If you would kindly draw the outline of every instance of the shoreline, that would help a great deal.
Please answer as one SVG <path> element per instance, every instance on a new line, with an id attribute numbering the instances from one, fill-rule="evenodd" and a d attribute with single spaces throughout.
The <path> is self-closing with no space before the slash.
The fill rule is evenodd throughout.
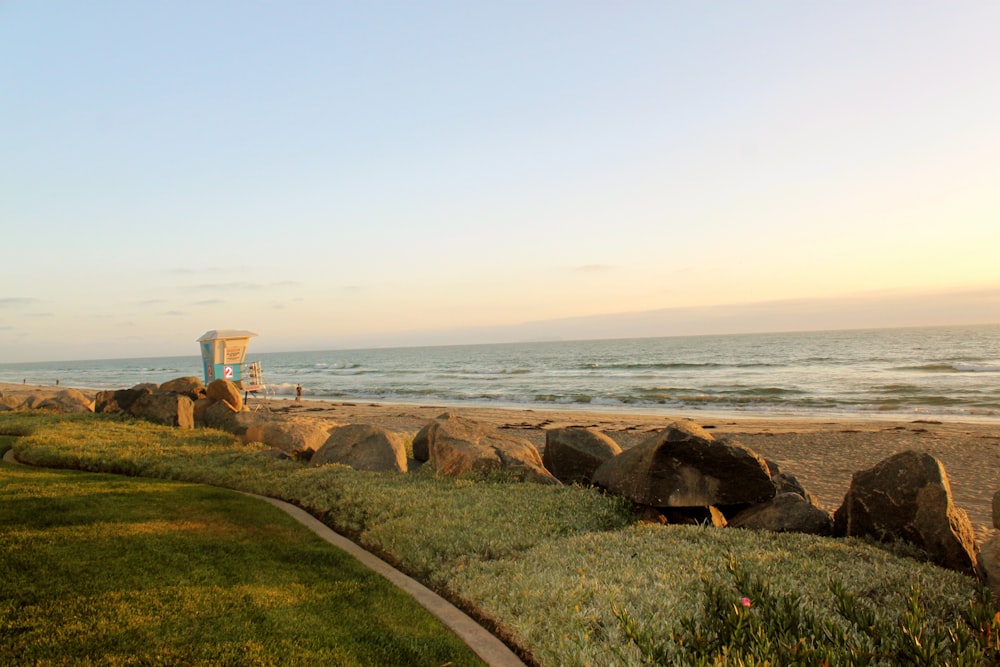
<path id="1" fill-rule="evenodd" d="M 955 505 L 968 513 L 979 542 L 992 532 L 992 497 L 1000 488 L 1000 424 L 924 415 L 914 419 L 902 419 L 895 416 L 832 418 L 824 414 L 810 417 L 712 413 L 646 414 L 640 412 L 593 409 L 569 409 L 447 405 L 443 403 L 398 403 L 282 398 L 249 398 L 248 409 L 292 417 L 320 419 L 337 423 L 370 423 L 412 435 L 430 420 L 447 411 L 487 423 L 527 439 L 541 451 L 545 444 L 546 429 L 580 425 L 604 431 L 624 448 L 631 447 L 676 419 L 691 419 L 717 437 L 734 439 L 779 465 L 784 473 L 795 476 L 825 510 L 834 511 L 842 502 L 854 473 L 869 468 L 895 453 L 910 450 L 927 452 L 941 460 L 948 475 Z M 55 392 L 72 387 L 0 383 L 0 394 L 13 396 L 35 392 Z M 92 398 L 96 391 L 82 388 L 83 393 Z"/>

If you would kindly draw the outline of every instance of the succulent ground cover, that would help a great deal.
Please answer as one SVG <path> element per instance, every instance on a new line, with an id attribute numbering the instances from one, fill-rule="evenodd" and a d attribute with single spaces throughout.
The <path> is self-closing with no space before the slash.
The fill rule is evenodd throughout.
<path id="1" fill-rule="evenodd" d="M 1000 619 L 975 580 L 856 541 L 689 526 L 665 526 L 637 523 L 628 504 L 590 488 L 513 483 L 502 479 L 440 479 L 428 473 L 401 475 L 358 472 L 342 466 L 311 467 L 290 461 L 276 461 L 227 434 L 209 430 L 185 431 L 94 415 L 66 417 L 11 413 L 0 415 L 0 433 L 19 435 L 13 445 L 20 459 L 41 465 L 201 482 L 284 498 L 307 508 L 324 521 L 461 605 L 540 665 L 689 665 L 837 664 L 988 665 L 996 662 Z"/>

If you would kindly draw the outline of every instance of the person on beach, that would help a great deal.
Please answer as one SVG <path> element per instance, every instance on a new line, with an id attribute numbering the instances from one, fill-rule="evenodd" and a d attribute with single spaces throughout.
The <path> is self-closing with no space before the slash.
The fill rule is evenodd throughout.
<path id="1" fill-rule="evenodd" d="M 303 390 L 302 386 L 299 384 L 297 384 L 296 389 L 296 402 L 300 402 Z"/>

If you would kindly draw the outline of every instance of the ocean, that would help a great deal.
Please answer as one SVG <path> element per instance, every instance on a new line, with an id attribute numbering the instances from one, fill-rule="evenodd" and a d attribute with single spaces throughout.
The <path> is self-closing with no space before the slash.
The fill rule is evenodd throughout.
<path id="1" fill-rule="evenodd" d="M 758 334 L 317 351 L 255 354 L 252 340 L 246 362 L 261 361 L 269 396 L 293 396 L 296 384 L 302 384 L 305 399 L 558 409 L 581 409 L 689 416 L 701 413 L 742 415 L 973 419 L 977 421 L 1000 421 L 1000 325 Z M 188 375 L 203 376 L 197 343 L 192 342 L 192 356 L 131 359 L 0 364 L 1 382 L 72 386 L 96 389 L 116 389 Z"/>

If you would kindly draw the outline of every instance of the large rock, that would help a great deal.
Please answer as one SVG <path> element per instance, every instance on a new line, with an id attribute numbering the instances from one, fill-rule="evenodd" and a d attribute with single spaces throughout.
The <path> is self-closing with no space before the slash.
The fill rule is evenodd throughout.
<path id="1" fill-rule="evenodd" d="M 56 392 L 35 405 L 35 409 L 48 409 L 69 414 L 91 412 L 94 410 L 94 402 L 79 390 L 71 388 Z"/>
<path id="2" fill-rule="evenodd" d="M 35 390 L 26 395 L 22 402 L 22 406 L 29 409 L 38 409 L 44 403 L 52 398 L 54 394 L 54 391 L 42 390 Z"/>
<path id="3" fill-rule="evenodd" d="M 235 410 L 225 401 L 216 401 L 208 404 L 204 409 L 203 422 L 205 426 L 223 430 L 242 437 L 247 431 L 247 429 L 258 421 L 253 413 Z"/>
<path id="4" fill-rule="evenodd" d="M 153 394 L 155 385 L 141 384 L 128 389 L 98 392 L 94 410 L 100 413 L 130 413 L 133 404 L 142 397 Z"/>
<path id="5" fill-rule="evenodd" d="M 767 467 L 776 490 L 776 494 L 780 495 L 784 493 L 794 493 L 799 495 L 813 505 L 818 505 L 816 500 L 801 484 L 795 477 L 782 471 L 777 463 L 772 460 L 764 458 Z"/>
<path id="6" fill-rule="evenodd" d="M 842 536 L 868 536 L 880 541 L 904 540 L 923 549 L 936 564 L 972 575 L 975 571 L 975 534 L 966 513 L 954 506 L 947 475 L 941 462 L 930 454 L 907 451 L 892 456 L 868 470 L 855 473 L 843 504 L 835 513 L 835 534 Z"/>
<path id="7" fill-rule="evenodd" d="M 206 396 L 213 401 L 222 401 L 228 404 L 234 412 L 238 412 L 242 410 L 243 406 L 243 399 L 239 388 L 232 382 L 228 380 L 219 378 L 213 381 L 206 387 Z"/>
<path id="8" fill-rule="evenodd" d="M 208 408 L 213 405 L 213 401 L 207 398 L 200 398 L 194 401 L 194 406 L 193 411 L 195 424 L 206 425 L 206 413 Z"/>
<path id="9" fill-rule="evenodd" d="M 564 483 L 590 484 L 596 469 L 605 461 L 621 453 L 621 447 L 605 433 L 590 428 L 570 427 L 546 430 L 546 442 L 542 457 L 542 463 L 551 474 Z"/>
<path id="10" fill-rule="evenodd" d="M 430 457 L 429 436 L 432 426 L 436 422 L 430 421 L 421 428 L 415 436 L 412 442 L 413 458 L 418 462 L 424 463 L 428 461 Z"/>
<path id="11" fill-rule="evenodd" d="M 978 555 L 979 576 L 991 590 L 995 601 L 1000 602 L 1000 534 L 995 534 L 985 541 Z"/>
<path id="12" fill-rule="evenodd" d="M 188 396 L 170 393 L 153 393 L 142 396 L 131 405 L 130 413 L 137 418 L 156 423 L 183 428 L 193 428 L 194 424 L 193 415 L 193 402 Z"/>
<path id="13" fill-rule="evenodd" d="M 728 526 L 775 532 L 796 532 L 826 536 L 832 535 L 833 523 L 829 513 L 815 506 L 802 495 L 795 492 L 785 492 L 764 503 L 749 508 L 740 512 L 729 520 Z"/>
<path id="14" fill-rule="evenodd" d="M 97 413 L 121 413 L 123 411 L 116 401 L 115 398 L 116 391 L 112 390 L 106 390 L 97 392 L 95 402 L 94 411 Z"/>
<path id="15" fill-rule="evenodd" d="M 0 411 L 11 411 L 20 409 L 22 405 L 22 401 L 12 396 L 3 396 L 0 400 Z"/>
<path id="16" fill-rule="evenodd" d="M 639 504 L 657 507 L 705 507 L 763 503 L 775 496 L 775 489 L 764 461 L 754 452 L 736 442 L 717 441 L 706 431 L 692 422 L 678 421 L 638 445 L 603 463 L 594 473 L 593 482 L 611 493 L 628 498 Z"/>
<path id="17" fill-rule="evenodd" d="M 249 426 L 243 437 L 245 442 L 260 442 L 290 454 L 306 454 L 311 455 L 326 443 L 329 436 L 329 432 L 332 425 L 328 422 L 322 423 L 316 420 L 289 420 L 287 421 L 275 421 L 259 422 Z"/>
<path id="18" fill-rule="evenodd" d="M 428 424 L 422 431 L 428 446 L 428 462 L 438 474 L 453 476 L 468 474 L 486 474 L 505 471 L 525 481 L 558 484 L 558 480 L 545 469 L 538 451 L 530 441 L 513 435 L 503 433 L 487 424 L 445 413 Z"/>
<path id="19" fill-rule="evenodd" d="M 187 376 L 168 381 L 159 386 L 158 391 L 182 394 L 187 396 L 193 400 L 197 400 L 206 396 L 207 390 L 201 379 L 194 376 Z"/>
<path id="20" fill-rule="evenodd" d="M 66 413 L 77 413 L 93 411 L 93 402 L 81 392 L 75 389 L 55 390 L 43 390 L 31 391 L 21 402 L 21 407 L 38 410 L 45 410 Z"/>
<path id="21" fill-rule="evenodd" d="M 402 435 L 371 424 L 352 424 L 335 429 L 326 441 L 312 457 L 310 462 L 316 465 L 331 463 L 340 463 L 359 470 L 382 472 L 392 471 L 407 472 L 406 438 Z"/>

